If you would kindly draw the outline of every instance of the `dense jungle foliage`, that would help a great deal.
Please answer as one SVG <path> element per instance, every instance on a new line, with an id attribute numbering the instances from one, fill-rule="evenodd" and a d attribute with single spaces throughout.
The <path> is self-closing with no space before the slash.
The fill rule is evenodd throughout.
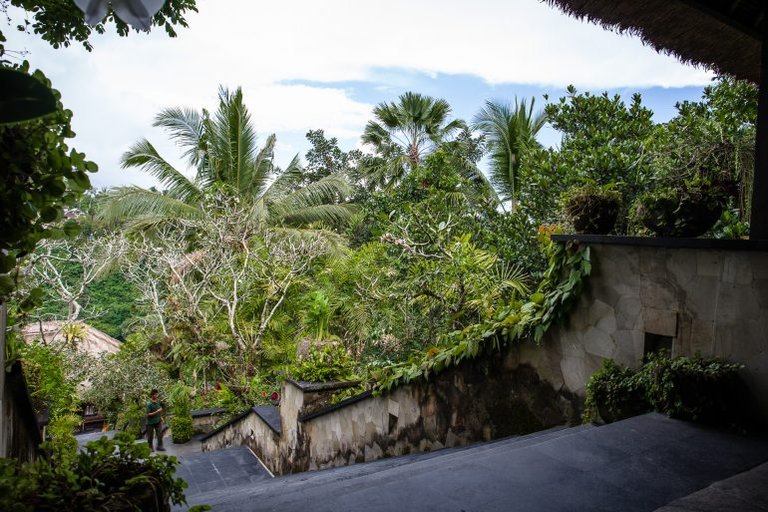
<path id="1" fill-rule="evenodd" d="M 156 122 L 180 148 L 187 170 L 175 169 L 149 140 L 139 140 L 123 155 L 123 167 L 156 177 L 159 189 L 126 186 L 89 193 L 68 212 L 82 227 L 76 236 L 43 241 L 22 263 L 19 295 L 38 286 L 46 290 L 41 306 L 24 320 L 59 319 L 66 325 L 91 324 L 124 341 L 121 353 L 91 362 L 91 387 L 76 398 L 98 404 L 114 424 L 131 425 L 130 413 L 151 386 L 166 390 L 178 405 L 181 425 L 192 407 L 223 406 L 233 411 L 268 401 L 282 378 L 361 380 L 361 386 L 382 389 L 431 374 L 481 352 L 526 339 L 538 340 L 566 309 L 590 270 L 589 251 L 550 242 L 550 235 L 577 227 L 576 216 L 607 200 L 612 207 L 610 233 L 648 235 L 650 227 L 640 221 L 658 211 L 655 199 L 698 190 L 704 202 L 717 205 L 718 223 L 704 236 L 737 237 L 747 234 L 757 91 L 750 85 L 722 77 L 705 90 L 700 102 L 679 104 L 677 117 L 658 125 L 638 94 L 630 99 L 570 91 L 536 112 L 533 102 L 489 103 L 470 123 L 453 118 L 447 102 L 412 92 L 377 107 L 363 135 L 367 150 L 345 151 L 320 129 L 308 132 L 310 151 L 281 167 L 274 159 L 275 136 L 257 137 L 241 90 L 220 89 L 218 110 L 212 112 L 172 107 L 157 114 Z M 559 147 L 545 148 L 535 138 L 547 121 L 563 135 Z M 44 351 L 25 350 L 20 356 L 33 364 L 49 364 Z M 77 346 L 76 342 L 56 349 L 64 361 Z M 486 174 L 477 166 L 484 155 L 490 155 Z M 40 381 L 37 394 L 51 387 Z M 69 411 L 73 401 L 61 401 Z"/>

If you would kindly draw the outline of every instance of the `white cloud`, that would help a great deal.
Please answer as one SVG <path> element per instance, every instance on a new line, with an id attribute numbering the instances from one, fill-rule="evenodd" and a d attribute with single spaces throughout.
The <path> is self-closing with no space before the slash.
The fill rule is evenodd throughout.
<path id="1" fill-rule="evenodd" d="M 710 73 L 679 64 L 671 57 L 659 55 L 635 39 L 619 36 L 566 16 L 536 0 L 392 0 L 385 2 L 367 0 L 287 0 L 267 3 L 250 0 L 198 0 L 200 12 L 189 16 L 190 29 L 180 29 L 178 39 L 167 38 L 162 31 L 122 38 L 112 35 L 94 37 L 92 54 L 76 46 L 63 50 L 54 50 L 34 36 L 25 37 L 6 29 L 9 48 L 30 47 L 32 64 L 44 70 L 62 92 L 65 104 L 76 113 L 74 125 L 78 135 L 75 145 L 103 167 L 93 181 L 100 186 L 123 182 L 152 183 L 134 171 L 119 171 L 119 156 L 133 141 L 146 136 L 164 153 L 176 153 L 160 131 L 150 128 L 154 114 L 168 105 L 215 109 L 218 84 L 242 87 L 258 131 L 264 135 L 277 131 L 279 137 L 297 141 L 308 129 L 322 127 L 331 135 L 350 141 L 359 136 L 373 106 L 354 99 L 352 91 L 334 86 L 295 84 L 291 80 L 318 84 L 366 80 L 384 91 L 408 81 L 407 73 L 398 74 L 397 69 L 430 74 L 471 74 L 491 83 L 527 83 L 560 87 L 572 83 L 583 88 L 598 88 L 701 85 L 708 82 Z M 279 162 L 287 161 L 296 151 L 294 144 L 281 144 Z"/>

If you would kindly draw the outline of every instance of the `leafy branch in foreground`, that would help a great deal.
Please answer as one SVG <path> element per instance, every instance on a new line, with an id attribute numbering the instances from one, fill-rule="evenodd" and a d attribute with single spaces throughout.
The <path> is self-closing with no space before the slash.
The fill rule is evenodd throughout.
<path id="1" fill-rule="evenodd" d="M 175 466 L 179 463 L 175 457 L 161 456 L 151 456 L 147 444 L 136 443 L 129 434 L 119 433 L 111 440 L 104 436 L 99 440 L 88 443 L 85 448 L 72 462 L 40 459 L 32 463 L 21 465 L 11 459 L 0 459 L 0 509 L 15 512 L 76 510 L 86 512 L 113 510 L 171 511 L 169 501 L 175 505 L 186 505 L 184 490 L 188 485 L 180 478 L 174 478 Z M 194 506 L 189 511 L 211 510 L 206 506 Z"/>

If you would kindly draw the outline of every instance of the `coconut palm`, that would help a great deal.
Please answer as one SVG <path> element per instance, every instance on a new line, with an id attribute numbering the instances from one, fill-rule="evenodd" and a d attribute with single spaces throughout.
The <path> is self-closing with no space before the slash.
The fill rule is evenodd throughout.
<path id="1" fill-rule="evenodd" d="M 233 93 L 221 87 L 218 110 L 211 115 L 206 111 L 198 112 L 190 109 L 168 108 L 157 115 L 154 126 L 165 128 L 172 140 L 183 149 L 182 157 L 196 177 L 190 178 L 163 158 L 148 140 L 143 139 L 134 144 L 122 157 L 122 168 L 136 168 L 156 178 L 161 183 L 162 191 L 134 186 L 116 187 L 108 193 L 100 211 L 101 218 L 108 221 L 127 221 L 129 229 L 140 229 L 176 218 L 194 220 L 203 217 L 203 203 L 208 193 L 223 190 L 249 209 L 249 219 L 261 224 L 276 226 L 303 226 L 318 222 L 335 223 L 346 220 L 351 214 L 347 206 L 333 203 L 336 198 L 350 195 L 351 189 L 342 176 L 330 175 L 304 187 L 298 187 L 302 172 L 297 155 L 283 171 L 274 165 L 275 135 L 270 135 L 260 149 L 257 145 L 257 139 L 240 87 Z"/>
<path id="2" fill-rule="evenodd" d="M 373 110 L 375 120 L 369 121 L 364 130 L 361 142 L 371 145 L 377 155 L 370 160 L 371 179 L 381 185 L 391 185 L 397 183 L 408 171 L 416 166 L 442 142 L 466 126 L 462 120 L 449 120 L 451 108 L 447 101 L 411 92 L 406 92 L 398 98 L 398 102 L 380 103 Z"/>
<path id="3" fill-rule="evenodd" d="M 540 111 L 534 114 L 534 98 L 528 106 L 525 99 L 518 101 L 516 97 L 513 104 L 492 101 L 487 101 L 484 108 L 473 118 L 473 128 L 482 132 L 485 136 L 491 159 L 490 179 L 503 201 L 511 201 L 514 208 L 519 192 L 519 170 L 522 156 L 526 150 L 540 146 L 535 136 L 546 123 L 546 115 Z"/>

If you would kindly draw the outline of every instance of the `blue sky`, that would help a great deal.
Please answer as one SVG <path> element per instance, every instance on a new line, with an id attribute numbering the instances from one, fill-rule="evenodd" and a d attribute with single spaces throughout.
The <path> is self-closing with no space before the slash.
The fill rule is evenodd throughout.
<path id="1" fill-rule="evenodd" d="M 382 77 L 380 81 L 358 82 L 318 83 L 309 81 L 293 80 L 285 83 L 324 87 L 340 88 L 351 91 L 350 97 L 358 101 L 372 104 L 394 101 L 402 93 L 412 91 L 446 99 L 453 108 L 454 116 L 469 121 L 483 106 L 486 100 L 498 100 L 511 102 L 516 98 L 534 98 L 537 111 L 547 103 L 546 96 L 551 103 L 566 95 L 566 88 L 561 86 L 548 86 L 513 83 L 490 84 L 477 76 L 465 75 L 430 74 L 398 69 L 376 69 L 373 76 Z M 659 123 L 669 121 L 676 113 L 675 103 L 687 100 L 696 101 L 701 99 L 703 86 L 673 87 L 637 87 L 605 88 L 593 87 L 579 88 L 579 92 L 589 91 L 595 94 L 600 94 L 606 91 L 611 95 L 618 94 L 627 102 L 633 94 L 639 92 L 642 96 L 643 104 L 654 112 L 654 121 Z M 560 133 L 547 125 L 539 135 L 539 141 L 548 146 L 558 145 L 560 138 Z M 301 138 L 293 134 L 292 144 L 301 145 Z"/>
<path id="2" fill-rule="evenodd" d="M 14 27 L 21 13 L 10 8 L 11 25 L 4 28 L 8 49 L 26 51 L 33 68 L 41 68 L 62 93 L 64 104 L 76 114 L 72 123 L 78 135 L 72 144 L 101 166 L 91 182 L 98 187 L 132 183 L 148 186 L 155 182 L 135 170 L 120 170 L 120 155 L 136 140 L 145 136 L 175 165 L 177 152 L 161 130 L 151 127 L 154 115 L 163 108 L 173 106 L 215 109 L 218 86 L 242 87 L 256 127 L 262 138 L 277 133 L 277 162 L 285 164 L 297 153 L 303 155 L 309 147 L 303 135 L 310 129 L 322 128 L 348 149 L 358 146 L 360 134 L 376 103 L 393 100 L 408 89 L 448 100 L 457 116 L 469 120 L 488 99 L 510 100 L 514 97 L 534 97 L 543 108 L 543 93 L 556 101 L 571 83 L 581 91 L 620 93 L 624 98 L 641 91 L 645 104 L 654 111 L 657 123 L 670 119 L 677 101 L 698 99 L 713 75 L 704 69 L 683 65 L 667 55 L 660 55 L 637 40 L 567 16 L 537 0 L 389 0 L 385 3 L 371 0 L 284 0 L 268 3 L 245 0 L 198 0 L 199 13 L 188 16 L 190 27 L 171 40 L 161 30 L 121 38 L 112 33 L 93 37 L 93 53 L 78 46 L 55 50 L 34 35 L 15 32 Z M 548 127 L 539 137 L 545 145 L 557 144 L 558 134 Z"/>

